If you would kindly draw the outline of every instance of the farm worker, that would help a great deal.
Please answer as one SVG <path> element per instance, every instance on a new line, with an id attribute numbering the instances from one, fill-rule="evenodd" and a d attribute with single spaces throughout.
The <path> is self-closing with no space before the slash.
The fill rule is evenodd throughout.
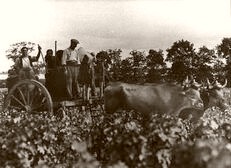
<path id="1" fill-rule="evenodd" d="M 65 74 L 66 74 L 66 87 L 68 94 L 69 98 L 72 99 L 78 98 L 80 95 L 79 91 L 80 93 L 79 85 L 77 79 L 79 72 L 80 64 L 80 60 L 78 56 L 78 51 L 75 49 L 79 43 L 79 41 L 75 39 L 71 39 L 70 43 L 70 47 L 69 47 L 63 51 L 63 53 L 61 61 L 61 65 L 63 66 Z"/>
<path id="2" fill-rule="evenodd" d="M 26 47 L 22 47 L 21 51 L 22 55 L 17 58 L 15 62 L 15 69 L 17 70 L 18 74 L 18 76 L 19 80 L 26 79 L 36 79 L 34 70 L 33 66 L 33 62 L 37 62 L 40 56 L 41 52 L 41 48 L 38 44 L 38 55 L 33 57 L 28 55 L 28 48 Z"/>
<path id="3" fill-rule="evenodd" d="M 94 70 L 95 62 L 95 58 L 94 53 L 90 53 L 86 51 L 82 48 L 79 48 L 79 52 L 80 58 L 83 58 L 81 62 L 80 69 L 79 73 L 78 78 L 79 83 L 87 86 L 88 88 L 90 85 L 91 89 L 91 95 L 94 96 L 95 96 L 95 74 Z"/>
<path id="4" fill-rule="evenodd" d="M 52 49 L 48 49 L 46 52 L 45 59 L 46 65 L 46 69 L 45 80 L 46 78 L 45 83 L 45 85 L 48 89 L 50 93 L 53 93 L 54 85 L 54 79 L 55 77 L 53 72 L 52 74 L 52 69 L 53 71 L 56 65 L 55 55 L 54 57 L 53 55 L 53 51 Z"/>
<path id="5" fill-rule="evenodd" d="M 52 69 L 55 67 L 55 57 L 53 55 L 53 50 L 52 49 L 48 49 L 46 52 L 45 59 L 47 70 Z"/>

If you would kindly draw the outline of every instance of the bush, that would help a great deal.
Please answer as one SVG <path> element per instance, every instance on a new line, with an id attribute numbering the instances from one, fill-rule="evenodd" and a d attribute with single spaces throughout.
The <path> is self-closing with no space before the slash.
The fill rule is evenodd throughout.
<path id="1" fill-rule="evenodd" d="M 93 153 L 97 153 L 98 160 L 108 165 L 112 165 L 120 161 L 124 163 L 129 167 L 166 167 L 170 164 L 171 156 L 171 148 L 176 144 L 183 142 L 187 139 L 188 135 L 183 122 L 179 119 L 165 115 L 163 116 L 156 115 L 152 118 L 151 122 L 147 128 L 143 128 L 139 121 L 132 119 L 125 118 L 126 115 L 115 113 L 108 118 L 103 122 L 98 125 L 91 134 L 91 142 L 92 142 L 90 150 Z M 122 111 L 122 113 L 134 113 L 131 111 Z M 129 116 L 133 116 L 132 114 Z"/>
<path id="2" fill-rule="evenodd" d="M 212 108 L 207 110 L 206 110 L 203 116 L 200 121 L 200 123 L 195 129 L 190 136 L 191 140 L 178 145 L 174 146 L 173 151 L 173 156 L 170 167 L 177 168 L 183 168 L 187 166 L 188 168 L 192 168 L 196 167 L 201 168 L 226 168 L 231 167 L 231 160 L 230 162 L 231 154 L 231 126 L 230 121 L 231 119 L 230 110 L 222 111 L 217 108 Z"/>
<path id="3" fill-rule="evenodd" d="M 171 165 L 170 167 L 175 168 L 186 168 L 184 167 L 192 168 L 196 168 L 194 167 L 201 168 L 227 168 L 231 167 L 231 144 L 227 143 L 223 141 L 219 141 L 198 139 L 196 142 L 186 142 L 186 143 L 175 146 L 173 150 L 173 156 L 172 160 Z"/>
<path id="4" fill-rule="evenodd" d="M 231 124 L 230 126 L 231 120 L 231 113 L 230 109 L 225 110 L 227 111 L 222 111 L 217 108 L 211 108 L 207 110 L 206 110 L 203 116 L 200 120 L 200 124 L 197 127 L 192 135 L 193 138 L 196 139 L 202 139 L 200 138 L 207 139 L 215 139 L 213 140 L 223 139 L 230 140 L 231 138 Z"/>
<path id="5" fill-rule="evenodd" d="M 213 107 L 214 108 L 210 108 L 205 111 L 203 117 L 202 115 L 201 121 L 203 125 L 207 125 L 211 127 L 215 127 L 214 128 L 225 123 L 231 123 L 231 108 L 226 109 L 225 111 L 221 111 L 219 108 Z"/>
<path id="6" fill-rule="evenodd" d="M 166 168 L 185 167 L 186 164 L 192 167 L 205 167 L 214 168 L 218 163 L 222 166 L 230 167 L 229 157 L 230 159 L 231 139 L 230 111 L 223 112 L 218 109 L 210 109 L 205 112 L 198 125 L 173 117 L 166 115 L 153 115 L 149 122 L 143 123 L 142 117 L 133 111 L 120 111 L 108 116 L 97 110 L 91 116 L 89 111 L 80 111 L 76 108 L 64 109 L 65 118 L 61 120 L 57 120 L 57 118 L 46 118 L 46 113 L 34 114 L 30 114 L 23 112 L 12 112 L 0 113 L 0 131 L 1 135 L 0 140 L 0 166 L 5 167 L 91 167 L 109 167 L 113 168 L 122 167 L 145 167 Z"/>
<path id="7" fill-rule="evenodd" d="M 1 159 L 0 161 L 0 165 L 4 167 L 10 166 L 11 167 L 33 167 L 41 165 L 45 165 L 49 167 L 60 166 L 66 167 L 70 167 L 74 165 L 78 165 L 85 161 L 89 163 L 93 162 L 96 166 L 98 163 L 94 157 L 87 152 L 87 146 L 85 145 L 84 138 L 89 131 L 82 120 L 80 120 L 84 118 L 80 113 L 77 117 L 76 113 L 71 115 L 73 116 L 62 121 L 57 122 L 56 118 L 46 118 L 45 115 L 28 114 L 26 113 L 20 112 L 20 114 L 10 114 L 0 121 L 0 127 L 1 136 L 0 141 L 0 155 Z M 73 113 L 75 111 L 69 111 Z"/>

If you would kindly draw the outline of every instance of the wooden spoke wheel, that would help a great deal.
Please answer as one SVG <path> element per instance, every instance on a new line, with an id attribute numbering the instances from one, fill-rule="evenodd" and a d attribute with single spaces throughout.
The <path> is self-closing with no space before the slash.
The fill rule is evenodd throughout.
<path id="1" fill-rule="evenodd" d="M 4 104 L 4 110 L 22 110 L 28 112 L 34 113 L 35 112 L 48 112 L 49 115 L 53 115 L 53 104 L 52 99 L 48 91 L 43 84 L 35 80 L 31 80 L 27 79 L 18 82 L 11 88 L 6 97 Z"/>

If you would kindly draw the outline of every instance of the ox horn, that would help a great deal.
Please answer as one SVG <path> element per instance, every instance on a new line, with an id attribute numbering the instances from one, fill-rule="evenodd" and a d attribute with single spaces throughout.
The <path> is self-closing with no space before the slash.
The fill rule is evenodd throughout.
<path id="1" fill-rule="evenodd" d="M 213 86 L 210 82 L 208 78 L 206 78 L 206 82 L 209 89 L 212 89 L 213 87 Z"/>
<path id="2" fill-rule="evenodd" d="M 189 79 L 187 75 L 186 78 L 182 83 L 182 87 L 184 88 L 188 88 L 189 86 L 189 82 L 190 84 Z"/>
<path id="3" fill-rule="evenodd" d="M 192 86 L 197 88 L 197 89 L 201 87 L 203 85 L 201 84 L 200 84 L 197 82 L 196 81 L 194 78 L 192 81 L 192 85 L 191 83 Z"/>
<path id="4" fill-rule="evenodd" d="M 223 88 L 227 86 L 227 79 L 225 79 L 225 82 L 222 87 L 223 87 Z"/>
<path id="5" fill-rule="evenodd" d="M 225 79 L 225 82 L 222 86 L 216 79 L 214 86 L 214 87 L 218 87 L 217 88 L 221 89 L 225 87 L 226 87 L 227 83 L 227 79 Z"/>
<path id="6" fill-rule="evenodd" d="M 189 82 L 189 77 L 187 75 L 186 78 L 184 81 L 185 84 L 188 84 Z"/>

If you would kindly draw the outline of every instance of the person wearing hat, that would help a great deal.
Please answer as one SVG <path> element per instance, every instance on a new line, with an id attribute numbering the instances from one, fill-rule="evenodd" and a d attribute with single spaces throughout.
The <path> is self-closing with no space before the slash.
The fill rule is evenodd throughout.
<path id="1" fill-rule="evenodd" d="M 79 41 L 75 39 L 71 39 L 70 43 L 70 47 L 69 47 L 63 51 L 62 60 L 61 58 L 61 63 L 64 69 L 64 73 L 66 74 L 66 87 L 69 98 L 72 99 L 76 98 L 80 96 L 79 91 L 80 91 L 78 82 L 77 78 L 79 73 L 80 61 L 79 57 L 78 56 L 78 51 L 75 49 L 79 43 Z"/>
<path id="2" fill-rule="evenodd" d="M 16 59 L 15 64 L 15 68 L 18 73 L 18 76 L 19 80 L 28 79 L 36 79 L 33 64 L 33 62 L 37 62 L 40 56 L 41 52 L 41 48 L 38 44 L 38 55 L 33 57 L 28 55 L 28 48 L 26 47 L 22 47 L 21 50 L 22 55 L 21 55 Z"/>

